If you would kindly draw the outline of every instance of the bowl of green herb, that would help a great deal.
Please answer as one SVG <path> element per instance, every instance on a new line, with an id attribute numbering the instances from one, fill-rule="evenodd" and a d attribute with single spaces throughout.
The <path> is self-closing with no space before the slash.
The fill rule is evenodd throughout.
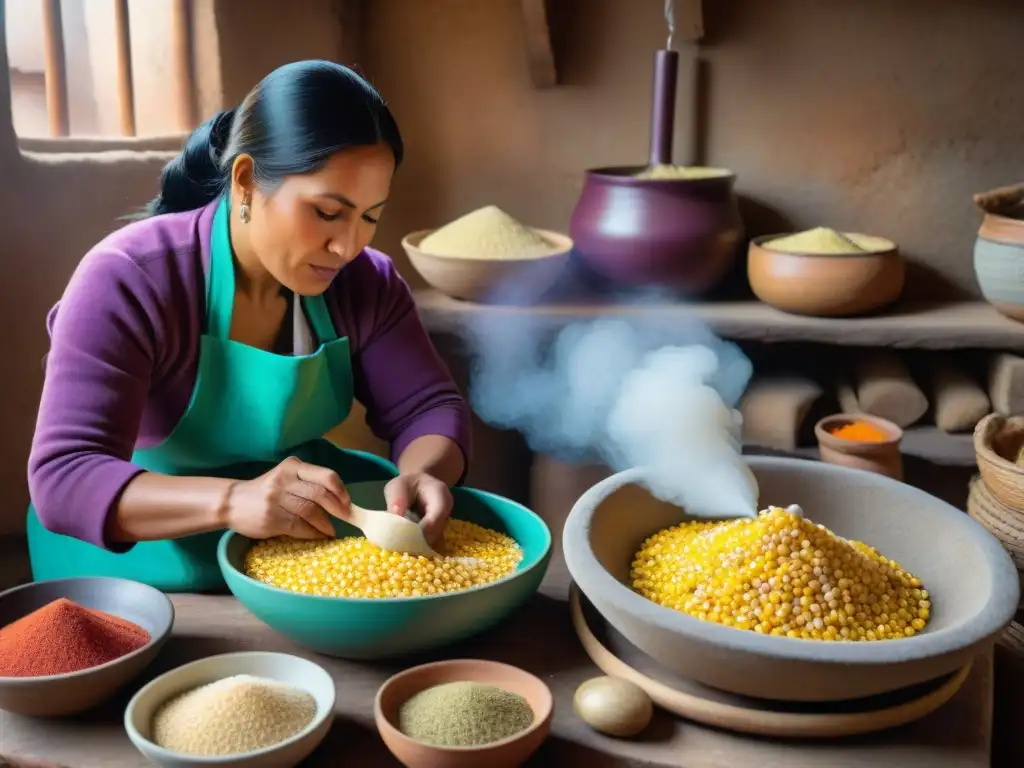
<path id="1" fill-rule="evenodd" d="M 388 679 L 380 688 L 375 698 L 374 711 L 377 728 L 386 746 L 402 764 L 411 768 L 511 768 L 522 764 L 539 748 L 549 733 L 554 707 L 553 695 L 547 685 L 535 676 L 517 667 L 493 661 L 463 659 L 430 663 L 410 668 Z"/>

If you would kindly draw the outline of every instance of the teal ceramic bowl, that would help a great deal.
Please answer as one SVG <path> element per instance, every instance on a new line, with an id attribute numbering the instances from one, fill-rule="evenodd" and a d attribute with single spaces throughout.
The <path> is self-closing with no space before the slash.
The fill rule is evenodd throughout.
<path id="1" fill-rule="evenodd" d="M 460 487 L 453 489 L 454 503 L 453 518 L 469 521 L 505 533 L 518 542 L 525 554 L 516 572 L 491 584 L 453 593 L 396 599 L 338 598 L 300 594 L 274 587 L 245 576 L 242 570 L 244 558 L 253 540 L 230 531 L 219 542 L 218 561 L 229 589 L 257 618 L 303 647 L 330 656 L 353 659 L 389 658 L 429 650 L 466 638 L 494 626 L 531 598 L 540 586 L 550 559 L 552 535 L 541 518 L 520 504 L 492 493 Z M 347 485 L 354 504 L 367 508 L 383 509 L 383 482 L 366 482 Z M 358 530 L 340 521 L 334 521 L 338 536 L 360 535 Z"/>

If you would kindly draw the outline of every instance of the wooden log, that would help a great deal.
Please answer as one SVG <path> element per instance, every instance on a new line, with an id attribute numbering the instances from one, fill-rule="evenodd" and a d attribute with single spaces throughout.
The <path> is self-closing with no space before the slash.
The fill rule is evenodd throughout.
<path id="1" fill-rule="evenodd" d="M 799 377 L 767 377 L 753 379 L 739 405 L 739 409 L 743 419 L 743 440 L 745 444 L 791 452 L 799 446 L 802 428 L 809 412 L 822 393 L 822 388 L 814 381 Z"/>
<path id="2" fill-rule="evenodd" d="M 928 374 L 936 427 L 947 433 L 967 432 L 972 431 L 977 424 L 991 409 L 989 397 L 980 385 L 952 361 L 948 355 L 932 354 L 926 368 Z"/>
<path id="3" fill-rule="evenodd" d="M 856 392 L 854 387 L 849 379 L 844 376 L 839 378 L 836 384 L 836 396 L 842 413 L 856 414 L 861 412 Z"/>
<path id="4" fill-rule="evenodd" d="M 928 410 L 928 399 L 915 382 L 904 362 L 893 352 L 877 352 L 865 356 L 858 364 L 856 370 L 856 395 L 861 410 L 865 413 L 887 419 L 901 427 L 907 427 L 917 422 Z"/>
<path id="5" fill-rule="evenodd" d="M 994 356 L 991 361 L 989 371 L 989 395 L 993 410 L 1003 415 L 1008 416 L 1024 413 L 1024 358 L 1008 353 L 1003 353 Z"/>

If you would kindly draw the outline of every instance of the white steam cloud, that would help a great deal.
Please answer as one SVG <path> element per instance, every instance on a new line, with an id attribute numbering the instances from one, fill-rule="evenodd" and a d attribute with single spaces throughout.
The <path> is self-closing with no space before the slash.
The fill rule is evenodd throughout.
<path id="1" fill-rule="evenodd" d="M 741 416 L 735 408 L 750 379 L 753 365 L 738 346 L 722 341 L 695 320 L 671 327 L 642 320 L 606 320 L 568 325 L 554 336 L 529 316 L 477 319 L 467 331 L 473 362 L 469 397 L 478 415 L 494 427 L 521 431 L 532 450 L 575 460 L 600 460 L 616 471 L 643 466 L 652 470 L 649 490 L 658 497 L 687 509 L 693 514 L 720 517 L 749 516 L 757 514 L 757 483 L 740 455 Z"/>

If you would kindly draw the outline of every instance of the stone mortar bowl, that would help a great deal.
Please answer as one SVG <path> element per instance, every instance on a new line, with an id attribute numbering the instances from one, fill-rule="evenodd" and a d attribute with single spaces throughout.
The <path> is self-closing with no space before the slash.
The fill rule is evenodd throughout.
<path id="1" fill-rule="evenodd" d="M 760 485 L 760 507 L 800 505 L 807 517 L 839 535 L 867 543 L 920 577 L 932 600 L 932 616 L 926 629 L 914 637 L 874 642 L 829 642 L 762 635 L 702 620 L 649 601 L 627 587 L 632 556 L 647 536 L 687 519 L 679 507 L 656 499 L 643 486 L 647 470 L 635 468 L 612 476 L 589 489 L 574 506 L 564 527 L 563 546 L 567 567 L 579 588 L 616 630 L 659 663 L 698 682 L 737 694 L 787 701 L 832 701 L 864 697 L 931 680 L 955 671 L 994 643 L 1017 609 L 1020 587 L 1014 564 L 997 539 L 965 513 L 920 490 L 881 475 L 812 461 L 771 457 L 747 457 Z"/>

